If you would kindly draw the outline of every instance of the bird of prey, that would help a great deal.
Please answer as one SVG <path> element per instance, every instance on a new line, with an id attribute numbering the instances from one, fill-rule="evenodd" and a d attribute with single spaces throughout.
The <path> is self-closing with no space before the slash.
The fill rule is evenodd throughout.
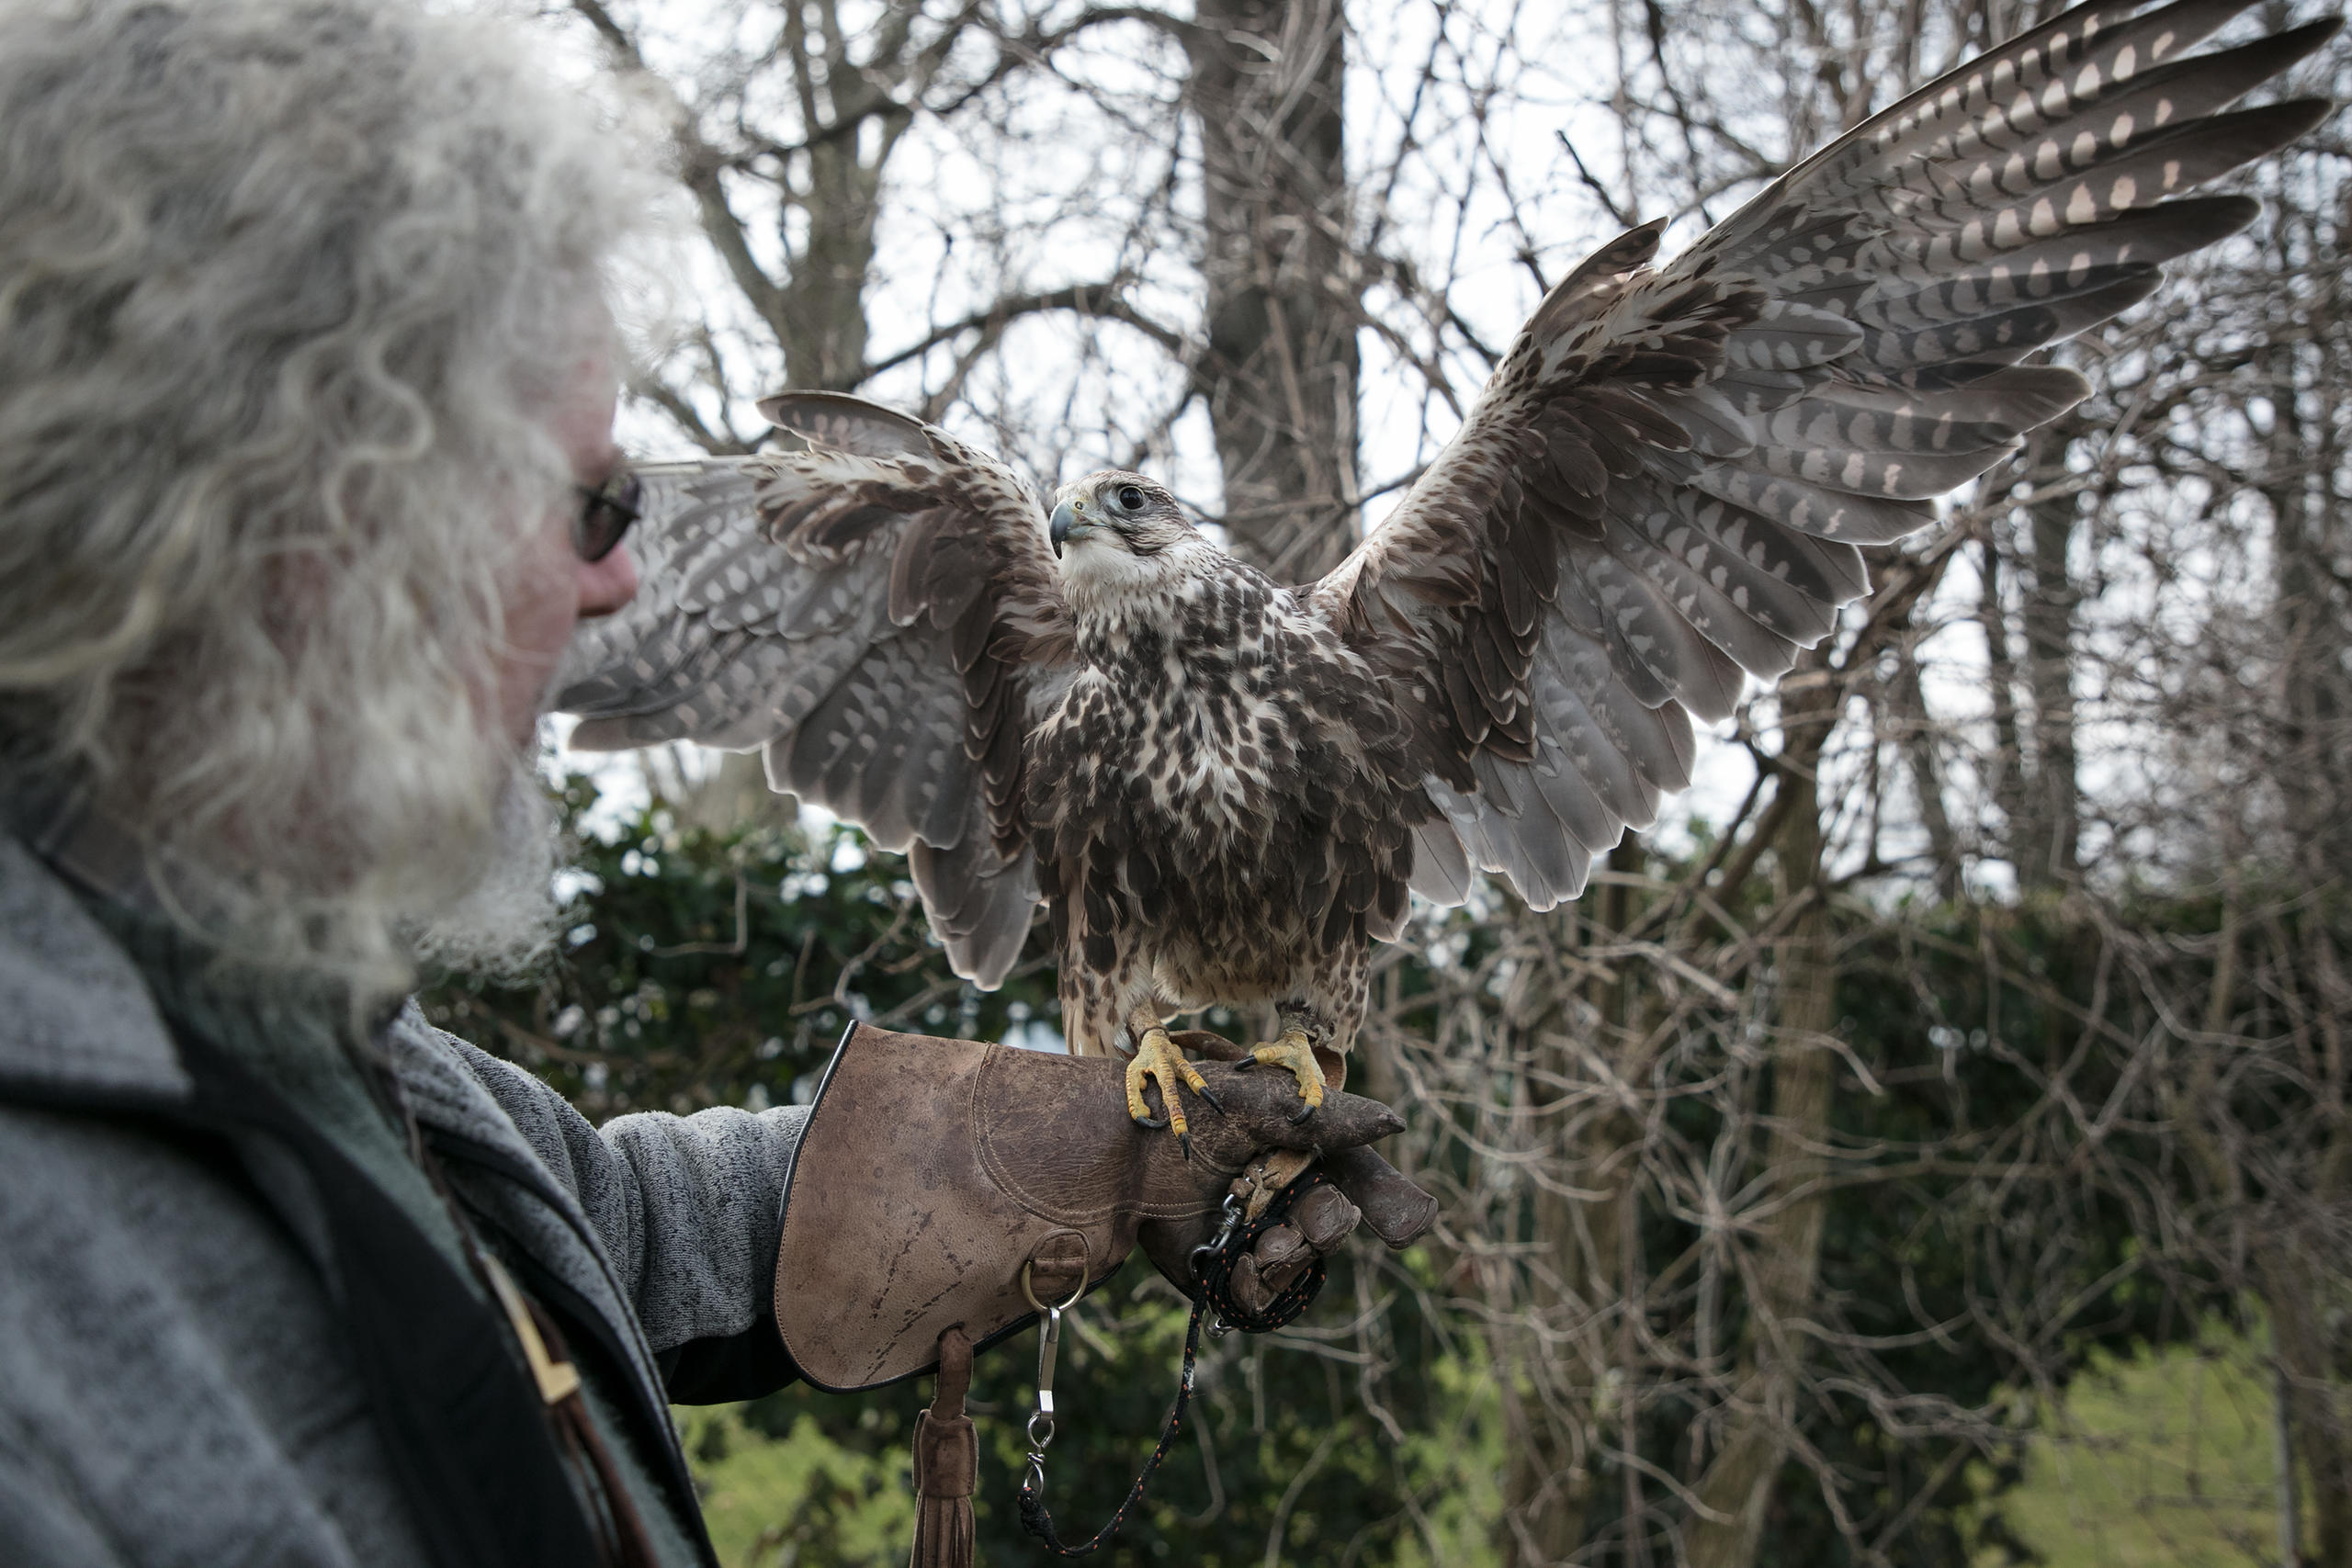
<path id="1" fill-rule="evenodd" d="M 2197 53 L 2249 0 L 2178 0 L 2153 10 L 2094 0 L 1947 74 L 1807 158 L 1663 266 L 1655 221 L 1609 242 L 1542 299 L 1456 434 L 1383 525 L 1321 581 L 1281 586 L 1224 552 L 1143 474 L 1102 472 L 1060 488 L 1048 513 L 1016 474 L 944 432 L 844 395 L 790 393 L 762 404 L 790 448 L 647 471 L 646 591 L 628 611 L 583 626 L 560 705 L 585 716 L 573 744 L 616 748 L 674 739 L 763 751 L 769 781 L 906 852 L 931 924 L 958 973 L 992 987 L 1016 961 L 1038 901 L 1048 902 L 1067 1039 L 1078 1054 L 1128 1053 L 1129 1111 L 1148 1122 L 1148 1081 L 1181 1134 L 1177 1082 L 1201 1087 L 1162 1020 L 1213 1004 L 1272 1004 L 1281 1035 L 1251 1055 L 1294 1071 L 1311 1112 L 1363 1019 L 1369 944 L 1400 932 L 1410 890 L 1452 904 L 1490 872 L 1539 909 L 1580 892 L 1591 861 L 1690 780 L 1694 721 L 1730 715 L 1747 677 L 1782 673 L 1868 586 L 1860 547 L 1896 541 L 1930 522 L 1934 499 L 1984 472 L 2089 390 L 2075 371 L 2028 359 L 2149 295 L 2163 264 L 2238 231 L 2257 215 L 2251 198 L 2188 193 L 2312 129 L 2330 107 L 2319 99 L 2228 107 L 2324 42 L 2332 19 Z"/>

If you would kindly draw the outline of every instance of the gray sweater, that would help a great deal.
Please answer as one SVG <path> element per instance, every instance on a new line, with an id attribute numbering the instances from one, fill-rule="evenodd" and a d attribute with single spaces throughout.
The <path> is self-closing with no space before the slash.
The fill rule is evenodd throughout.
<path id="1" fill-rule="evenodd" d="M 427 1559 L 313 1268 L 275 1212 L 301 1215 L 307 1177 L 266 1139 L 238 1145 L 234 1169 L 151 1120 L 24 1108 L 27 1098 L 170 1102 L 187 1097 L 191 1083 L 136 966 L 64 886 L 17 841 L 0 836 L 0 1562 L 14 1568 L 92 1564 L 421 1564 Z M 779 1196 L 803 1111 L 630 1115 L 594 1130 L 538 1079 L 429 1027 L 412 1008 L 386 1038 L 391 1069 L 418 1122 L 441 1141 L 481 1156 L 443 1162 L 457 1200 L 477 1226 L 528 1258 L 611 1327 L 640 1394 L 660 1403 L 664 1359 L 750 1332 L 768 1312 Z M 639 1456 L 651 1470 L 675 1461 L 673 1454 Z"/>

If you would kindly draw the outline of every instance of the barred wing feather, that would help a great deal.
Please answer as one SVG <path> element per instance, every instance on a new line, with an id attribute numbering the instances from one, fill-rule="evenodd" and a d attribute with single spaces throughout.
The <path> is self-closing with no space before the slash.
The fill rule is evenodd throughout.
<path id="1" fill-rule="evenodd" d="M 1473 867 L 1502 874 L 1538 909 L 1581 891 L 1592 860 L 1690 777 L 1692 722 L 1727 716 L 1748 675 L 1773 677 L 1831 631 L 1838 607 L 1868 589 L 1859 546 L 1891 543 L 1930 521 L 1934 499 L 1984 471 L 2088 391 L 2074 370 L 2021 361 L 2147 296 L 2163 264 L 2239 231 L 2256 214 L 2251 199 L 2186 194 L 2312 129 L 2331 106 L 2308 99 L 2232 112 L 2235 99 L 2316 50 L 2336 28 L 2331 18 L 2200 55 L 2190 51 L 2249 6 L 2251 0 L 2179 0 L 2152 10 L 2096 0 L 1975 60 L 1896 104 L 1790 171 L 1662 269 L 1651 266 L 1662 223 L 1621 235 L 1554 288 L 1523 328 L 1460 432 L 1382 527 L 1313 591 L 1313 603 L 1379 670 L 1415 728 L 1437 819 L 1417 829 L 1415 890 L 1458 901 Z"/>
<path id="2" fill-rule="evenodd" d="M 803 448 L 747 458 L 647 468 L 647 524 L 639 538 L 645 591 L 621 613 L 582 626 L 556 705 L 582 716 L 574 745 L 613 750 L 675 739 L 763 752 L 770 783 L 859 825 L 883 848 L 905 851 L 928 917 L 957 972 L 992 988 L 1016 962 L 1039 895 L 1018 807 L 1023 734 L 1068 654 L 1067 622 L 1036 499 L 1015 475 L 943 434 L 856 399 L 808 392 L 769 400 L 762 409 Z"/>

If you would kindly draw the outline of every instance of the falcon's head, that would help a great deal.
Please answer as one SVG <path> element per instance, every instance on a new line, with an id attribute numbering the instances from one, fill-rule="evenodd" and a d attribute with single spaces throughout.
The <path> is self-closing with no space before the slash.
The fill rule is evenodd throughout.
<path id="1" fill-rule="evenodd" d="M 1074 601 L 1169 588 L 1190 574 L 1204 556 L 1216 553 L 1216 547 L 1184 518 L 1172 494 L 1153 480 L 1132 471 L 1114 470 L 1093 474 L 1063 487 L 1057 493 L 1049 536 Z"/>

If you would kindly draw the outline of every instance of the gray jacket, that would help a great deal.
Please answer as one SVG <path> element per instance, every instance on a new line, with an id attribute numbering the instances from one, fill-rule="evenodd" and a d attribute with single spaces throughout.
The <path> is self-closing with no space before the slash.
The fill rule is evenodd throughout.
<path id="1" fill-rule="evenodd" d="M 427 1559 L 312 1267 L 286 1225 L 301 1224 L 306 1176 L 264 1139 L 237 1146 L 233 1169 L 153 1119 L 27 1107 L 28 1101 L 166 1106 L 188 1097 L 191 1082 L 136 970 L 67 888 L 15 840 L 0 835 L 0 1562 L 14 1568 L 94 1564 L 420 1564 Z M 412 1008 L 390 1032 L 391 1066 L 422 1127 L 461 1157 L 442 1162 L 461 1207 L 607 1329 L 636 1393 L 658 1407 L 684 1365 L 719 1366 L 732 1348 L 773 1345 L 771 1293 L 780 1194 L 804 1111 L 628 1115 L 594 1130 L 559 1096 L 530 1075 L 430 1028 Z M 684 1472 L 673 1433 L 666 1453 L 639 1456 L 655 1475 Z"/>

